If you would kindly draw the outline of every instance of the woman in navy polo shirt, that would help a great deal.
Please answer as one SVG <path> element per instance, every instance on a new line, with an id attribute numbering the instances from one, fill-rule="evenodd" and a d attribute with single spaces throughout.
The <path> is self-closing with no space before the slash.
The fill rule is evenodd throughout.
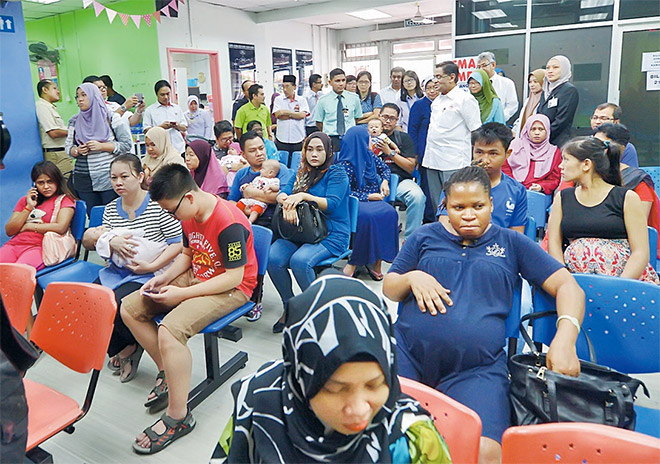
<path id="1" fill-rule="evenodd" d="M 422 382 L 446 394 L 476 411 L 481 418 L 483 426 L 479 462 L 498 462 L 501 456 L 501 436 L 510 423 L 509 384 L 505 351 L 505 321 L 510 311 L 514 288 L 519 274 L 557 298 L 558 330 L 547 356 L 548 368 L 569 375 L 579 375 L 579 362 L 576 355 L 575 344 L 584 310 L 584 294 L 567 270 L 523 234 L 491 224 L 492 202 L 490 196 L 490 179 L 482 168 L 471 166 L 456 172 L 445 186 L 446 204 L 449 220 L 447 225 L 439 222 L 423 226 L 411 235 L 396 258 L 384 282 L 383 291 L 386 296 L 401 303 L 395 328 L 400 375 Z"/>

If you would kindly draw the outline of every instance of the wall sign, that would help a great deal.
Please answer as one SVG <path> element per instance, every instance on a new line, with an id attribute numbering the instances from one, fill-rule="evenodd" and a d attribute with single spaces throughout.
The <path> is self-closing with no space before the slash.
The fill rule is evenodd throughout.
<path id="1" fill-rule="evenodd" d="M 11 16 L 1 16 L 0 14 L 0 32 L 15 33 L 15 29 L 14 18 Z"/>

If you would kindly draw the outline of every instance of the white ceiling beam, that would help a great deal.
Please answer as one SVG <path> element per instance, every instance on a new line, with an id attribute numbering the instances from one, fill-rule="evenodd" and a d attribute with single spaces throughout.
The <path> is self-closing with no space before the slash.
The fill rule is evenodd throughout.
<path id="1" fill-rule="evenodd" d="M 354 0 L 330 0 L 325 2 L 304 5 L 255 13 L 250 13 L 251 18 L 257 23 L 265 23 L 269 22 L 300 19 L 329 14 L 344 13 L 398 4 L 410 3 L 410 0 L 361 0 L 357 2 Z"/>

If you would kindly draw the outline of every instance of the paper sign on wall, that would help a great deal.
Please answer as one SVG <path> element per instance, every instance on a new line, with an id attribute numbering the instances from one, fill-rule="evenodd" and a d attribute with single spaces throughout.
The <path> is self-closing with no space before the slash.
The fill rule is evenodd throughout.
<path id="1" fill-rule="evenodd" d="M 458 67 L 459 71 L 458 80 L 458 86 L 463 89 L 467 91 L 468 89 L 468 83 L 467 85 L 468 78 L 472 71 L 477 70 L 477 66 L 478 56 L 472 56 L 470 57 L 457 57 L 452 60 Z"/>
<path id="2" fill-rule="evenodd" d="M 660 90 L 660 71 L 649 71 L 647 73 L 646 91 Z"/>
<path id="3" fill-rule="evenodd" d="M 642 54 L 642 61 L 641 70 L 642 72 L 653 71 L 660 71 L 660 50 L 655 52 L 648 52 Z"/>

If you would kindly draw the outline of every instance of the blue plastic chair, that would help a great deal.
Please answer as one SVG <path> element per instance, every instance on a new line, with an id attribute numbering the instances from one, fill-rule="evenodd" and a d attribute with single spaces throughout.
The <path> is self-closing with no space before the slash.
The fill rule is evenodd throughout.
<path id="1" fill-rule="evenodd" d="M 242 306 L 212 323 L 199 332 L 204 335 L 206 378 L 190 391 L 188 402 L 188 408 L 193 409 L 197 406 L 241 369 L 245 366 L 248 360 L 248 354 L 241 350 L 220 366 L 220 359 L 217 338 L 225 338 L 235 342 L 242 338 L 241 329 L 230 325 L 234 321 L 243 316 L 261 302 L 263 280 L 267 270 L 270 247 L 273 233 L 270 229 L 256 225 L 252 225 L 253 241 L 258 264 L 258 281 L 251 300 Z M 155 322 L 160 323 L 165 315 L 161 315 L 154 318 Z"/>
<path id="2" fill-rule="evenodd" d="M 517 341 L 520 334 L 519 328 L 521 316 L 522 302 L 522 278 L 519 278 L 514 288 L 511 309 L 508 317 L 505 322 L 505 334 L 508 340 L 508 350 L 507 352 L 509 357 L 517 353 Z"/>
<path id="3" fill-rule="evenodd" d="M 657 270 L 658 236 L 658 231 L 652 227 L 648 226 L 649 250 L 649 262 L 653 268 Z"/>
<path id="4" fill-rule="evenodd" d="M 542 193 L 533 191 L 527 190 L 528 216 L 533 218 L 535 221 L 537 229 L 542 229 L 546 227 L 547 213 L 547 198 L 548 196 Z"/>
<path id="5" fill-rule="evenodd" d="M 644 167 L 641 167 L 641 169 L 648 173 L 651 177 L 655 187 L 656 196 L 657 194 L 660 198 L 660 166 L 648 166 Z"/>
<path id="6" fill-rule="evenodd" d="M 534 241 L 537 241 L 538 236 L 537 235 L 537 231 L 536 222 L 534 218 L 530 216 L 528 216 L 524 231 L 524 235 Z"/>
<path id="7" fill-rule="evenodd" d="M 590 360 L 588 348 L 582 332 L 587 333 L 593 346 L 596 357 L 595 362 L 628 374 L 651 373 L 660 373 L 660 357 L 657 350 L 660 345 L 660 287 L 649 283 L 623 278 L 589 274 L 574 274 L 575 279 L 585 293 L 585 314 L 581 333 L 578 339 L 577 352 L 579 359 Z M 660 437 L 660 410 L 651 409 L 635 406 L 635 410 L 638 414 L 635 430 L 653 436 Z M 556 317 L 548 317 L 534 321 L 533 339 L 548 345 L 555 333 Z M 534 291 L 534 311 L 555 310 L 555 300 L 538 288 Z"/>
<path id="8" fill-rule="evenodd" d="M 292 170 L 294 176 L 297 173 L 301 162 L 302 152 L 298 151 L 296 151 L 292 153 L 291 161 L 290 165 L 286 165 Z"/>
<path id="9" fill-rule="evenodd" d="M 357 228 L 359 201 L 357 197 L 349 196 L 349 219 L 351 238 L 351 242 L 353 237 L 356 232 Z M 328 258 L 318 263 L 315 267 L 329 267 L 340 260 L 349 258 L 352 252 L 352 248 L 350 245 L 341 255 Z"/>
<path id="10" fill-rule="evenodd" d="M 280 150 L 280 151 L 276 152 L 279 157 L 280 162 L 284 164 L 288 167 L 289 167 L 289 152 Z"/>
<path id="11" fill-rule="evenodd" d="M 398 186 L 400 179 L 398 175 L 396 174 L 391 174 L 389 184 L 390 192 L 388 196 L 388 197 L 384 199 L 389 203 L 394 203 L 396 199 L 396 194 Z"/>

